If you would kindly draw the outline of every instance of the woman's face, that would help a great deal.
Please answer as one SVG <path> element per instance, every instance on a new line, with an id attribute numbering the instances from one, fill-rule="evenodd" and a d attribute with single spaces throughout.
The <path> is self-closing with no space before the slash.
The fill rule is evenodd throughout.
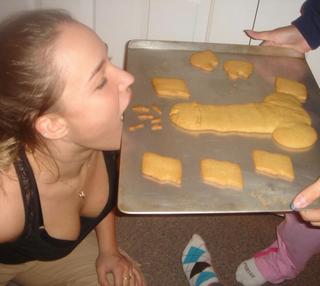
<path id="1" fill-rule="evenodd" d="M 135 81 L 132 75 L 118 68 L 111 63 L 108 57 L 108 49 L 103 41 L 90 29 L 80 24 L 64 24 L 62 27 L 62 33 L 57 42 L 55 57 L 62 69 L 62 77 L 65 81 L 65 89 L 59 101 L 62 116 L 67 124 L 68 130 L 68 134 L 65 139 L 77 145 L 89 148 L 103 150 L 111 150 L 118 149 L 120 146 L 122 127 L 122 115 L 129 103 L 131 95 L 130 85 Z"/>

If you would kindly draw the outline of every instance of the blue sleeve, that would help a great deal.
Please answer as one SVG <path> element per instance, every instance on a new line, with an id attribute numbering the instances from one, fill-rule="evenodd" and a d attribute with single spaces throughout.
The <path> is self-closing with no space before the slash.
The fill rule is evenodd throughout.
<path id="1" fill-rule="evenodd" d="M 292 23 L 300 32 L 308 43 L 311 48 L 314 49 L 318 48 L 320 45 L 320 0 L 308 0 L 304 2 L 301 11 L 302 13 L 300 17 L 293 21 Z"/>

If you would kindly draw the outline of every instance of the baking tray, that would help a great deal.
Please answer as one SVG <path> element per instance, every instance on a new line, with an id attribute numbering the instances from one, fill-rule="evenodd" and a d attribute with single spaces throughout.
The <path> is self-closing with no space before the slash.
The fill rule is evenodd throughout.
<path id="1" fill-rule="evenodd" d="M 295 152 L 286 150 L 272 142 L 271 136 L 256 137 L 250 136 L 206 134 L 193 135 L 179 130 L 170 123 L 168 115 L 172 105 L 183 100 L 166 99 L 157 97 L 150 80 L 156 76 L 175 77 L 185 80 L 191 94 L 189 101 L 195 101 L 207 104 L 221 104 L 261 102 L 265 96 L 274 91 L 274 76 L 281 76 L 304 83 L 308 91 L 308 99 L 304 106 L 312 118 L 313 125 L 320 135 L 319 109 L 320 103 L 319 89 L 308 66 L 304 57 L 292 50 L 280 48 L 223 44 L 134 40 L 128 43 L 126 64 L 127 70 L 135 76 L 132 100 L 124 115 L 124 126 L 121 151 L 118 207 L 123 213 L 138 214 L 177 214 L 222 213 L 279 212 L 290 211 L 290 203 L 297 193 L 316 180 L 320 173 L 320 144 L 319 140 L 310 150 Z M 200 176 L 200 160 L 207 157 L 239 163 L 241 167 L 244 181 L 244 191 L 238 192 L 227 189 L 220 189 L 203 183 Z M 141 173 L 141 162 L 143 153 L 148 151 L 181 159 L 183 166 L 183 177 L 181 187 L 156 183 L 143 177 Z M 296 178 L 292 183 L 283 180 L 266 177 L 255 173 L 251 153 L 254 148 L 289 155 L 293 162 Z M 157 104 L 162 110 L 163 131 L 151 131 L 150 126 L 133 132 L 128 131 L 128 127 L 139 122 L 131 107 L 138 104 Z M 248 80 L 231 81 L 223 70 L 223 62 L 228 59 L 248 60 L 254 64 L 254 72 Z M 212 72 L 205 72 L 190 66 L 189 59 L 191 53 L 207 49 L 213 50 L 219 58 L 219 66 Z M 316 202 L 311 207 L 319 207 L 320 203 Z"/>

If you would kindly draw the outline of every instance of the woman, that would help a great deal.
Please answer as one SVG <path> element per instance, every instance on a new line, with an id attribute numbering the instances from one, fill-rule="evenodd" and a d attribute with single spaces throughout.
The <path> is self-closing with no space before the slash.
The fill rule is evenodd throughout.
<path id="1" fill-rule="evenodd" d="M 247 286 L 256 286 L 263 285 L 266 281 L 276 284 L 280 283 L 286 280 L 293 279 L 305 268 L 310 258 L 314 255 L 320 253 L 320 209 L 302 210 L 320 197 L 320 179 L 317 179 L 314 183 L 307 187 L 295 197 L 292 205 L 293 209 L 300 212 L 286 214 L 285 219 L 277 228 L 277 235 L 276 239 L 270 246 L 254 255 L 254 257 L 243 262 L 237 267 L 236 276 L 237 281 Z M 258 32 L 252 31 L 247 31 L 248 36 L 255 39 L 263 41 L 261 45 L 286 47 L 294 49 L 302 53 L 305 53 L 320 46 L 320 1 L 316 0 L 306 0 L 302 8 L 302 15 L 294 21 L 289 26 L 281 27 L 271 31 Z"/>
<path id="2" fill-rule="evenodd" d="M 0 286 L 11 280 L 23 285 L 98 285 L 144 285 L 143 278 L 132 260 L 119 251 L 115 237 L 115 226 L 113 209 L 115 205 L 117 185 L 116 156 L 121 143 L 122 115 L 130 100 L 131 94 L 130 86 L 134 80 L 132 75 L 114 66 L 108 58 L 108 49 L 102 40 L 92 31 L 63 12 L 55 10 L 42 10 L 22 13 L 6 20 L 0 27 L 0 165 L 1 171 L 0 210 Z M 96 238 L 90 232 L 95 229 Z"/>

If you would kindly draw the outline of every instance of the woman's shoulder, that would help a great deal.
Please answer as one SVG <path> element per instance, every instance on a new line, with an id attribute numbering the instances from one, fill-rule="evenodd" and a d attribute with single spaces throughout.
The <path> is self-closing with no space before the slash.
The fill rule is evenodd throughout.
<path id="1" fill-rule="evenodd" d="M 19 183 L 14 171 L 11 169 L 0 173 L 0 226 L 1 224 L 0 233 L 0 243 L 1 243 L 13 240 L 22 232 L 24 225 L 24 212 L 23 201 L 20 188 Z"/>

